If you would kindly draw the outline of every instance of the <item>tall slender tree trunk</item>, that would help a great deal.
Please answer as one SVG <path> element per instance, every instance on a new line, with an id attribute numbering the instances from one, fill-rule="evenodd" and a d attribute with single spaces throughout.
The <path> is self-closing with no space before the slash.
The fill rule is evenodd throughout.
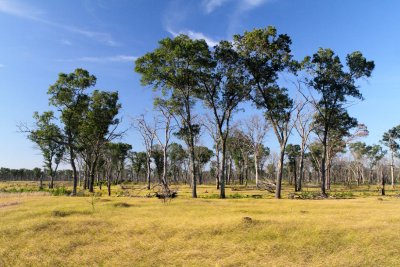
<path id="1" fill-rule="evenodd" d="M 168 165 L 167 160 L 167 148 L 168 144 L 165 144 L 164 148 L 163 146 L 163 158 L 164 162 L 163 163 L 163 167 L 162 182 L 165 190 L 168 190 L 167 172 Z"/>
<path id="2" fill-rule="evenodd" d="M 257 153 L 258 155 L 257 151 L 255 154 L 254 152 L 254 158 L 255 172 L 255 176 L 256 186 L 258 189 L 259 184 L 258 175 L 258 160 Z"/>
<path id="3" fill-rule="evenodd" d="M 325 128 L 324 134 L 322 142 L 323 148 L 321 162 L 320 174 L 321 184 L 321 194 L 323 197 L 327 197 L 326 190 L 326 165 L 327 147 L 327 129 Z"/>
<path id="4" fill-rule="evenodd" d="M 221 154 L 222 158 L 221 159 L 222 164 L 221 168 L 220 177 L 220 198 L 223 199 L 226 197 L 225 194 L 225 181 L 226 165 L 226 161 L 225 157 L 226 151 L 226 140 L 223 138 L 221 138 L 222 153 Z M 222 133 L 223 132 L 220 132 L 220 137 Z"/>
<path id="5" fill-rule="evenodd" d="M 281 196 L 282 181 L 283 171 L 284 157 L 285 153 L 284 150 L 284 146 L 281 145 L 280 150 L 280 156 L 278 164 L 278 169 L 277 176 L 276 187 L 275 198 L 280 200 Z"/>
<path id="6" fill-rule="evenodd" d="M 216 188 L 219 189 L 220 187 L 220 165 L 219 146 L 218 142 L 216 142 L 216 159 L 217 163 L 216 174 Z"/>
<path id="7" fill-rule="evenodd" d="M 97 163 L 96 160 L 91 164 L 92 166 L 90 168 L 90 177 L 89 192 L 94 193 L 95 174 L 96 167 Z"/>
<path id="8" fill-rule="evenodd" d="M 304 178 L 304 148 L 302 143 L 301 153 L 300 154 L 299 171 L 299 177 L 297 185 L 297 191 L 301 191 L 302 189 L 302 182 Z"/>
<path id="9" fill-rule="evenodd" d="M 197 198 L 197 193 L 196 168 L 195 159 L 194 142 L 193 137 L 191 137 L 190 155 L 191 159 L 190 161 L 191 167 L 191 174 L 192 178 L 191 180 L 192 194 L 192 198 Z"/>
<path id="10" fill-rule="evenodd" d="M 293 174 L 294 172 L 294 182 L 295 192 L 299 191 L 298 190 L 298 186 L 297 175 L 297 168 L 296 159 L 294 162 Z"/>
<path id="11" fill-rule="evenodd" d="M 151 176 L 150 178 L 151 174 L 151 168 L 150 166 L 151 162 L 150 157 L 148 157 L 147 162 L 146 166 L 147 165 L 146 179 L 147 183 L 147 189 L 150 190 Z"/>
<path id="12" fill-rule="evenodd" d="M 391 187 L 394 188 L 394 153 L 392 150 L 391 155 Z"/>
<path id="13" fill-rule="evenodd" d="M 76 167 L 75 162 L 75 158 L 73 150 L 70 147 L 70 162 L 73 172 L 73 189 L 72 194 L 74 197 L 77 193 L 77 190 L 78 176 Z"/>
<path id="14" fill-rule="evenodd" d="M 381 170 L 381 195 L 384 196 L 385 194 L 385 177 L 384 172 L 382 167 Z"/>

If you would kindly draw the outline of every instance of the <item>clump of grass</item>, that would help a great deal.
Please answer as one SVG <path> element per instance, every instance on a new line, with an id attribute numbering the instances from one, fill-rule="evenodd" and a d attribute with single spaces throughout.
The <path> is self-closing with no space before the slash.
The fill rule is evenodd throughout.
<path id="1" fill-rule="evenodd" d="M 238 193 L 234 193 L 236 194 L 228 195 L 227 198 L 234 199 L 238 199 L 247 198 L 247 195 L 240 194 Z"/>
<path id="2" fill-rule="evenodd" d="M 65 217 L 70 215 L 73 213 L 70 211 L 54 210 L 52 212 L 52 216 L 55 217 Z"/>
<path id="3" fill-rule="evenodd" d="M 92 213 L 88 211 L 66 210 L 53 210 L 51 214 L 54 217 L 65 217 L 73 215 L 87 215 Z"/>
<path id="4" fill-rule="evenodd" d="M 208 199 L 218 199 L 220 198 L 219 194 L 209 194 L 201 196 L 201 198 Z"/>
<path id="5" fill-rule="evenodd" d="M 243 216 L 242 220 L 245 224 L 249 224 L 253 223 L 253 219 L 250 217 L 246 217 L 248 216 L 244 217 Z"/>
<path id="6" fill-rule="evenodd" d="M 311 191 L 302 191 L 300 192 L 294 193 L 290 193 L 288 196 L 289 199 L 304 199 L 309 200 L 322 199 L 321 195 L 319 192 Z"/>
<path id="7" fill-rule="evenodd" d="M 350 199 L 354 198 L 354 193 L 353 193 L 349 191 L 345 191 L 341 192 L 335 192 L 330 195 L 331 198 L 340 199 Z"/>

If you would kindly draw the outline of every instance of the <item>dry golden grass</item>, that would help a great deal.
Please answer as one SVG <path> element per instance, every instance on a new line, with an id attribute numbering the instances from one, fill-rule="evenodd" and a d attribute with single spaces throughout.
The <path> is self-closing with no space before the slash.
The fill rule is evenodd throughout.
<path id="1" fill-rule="evenodd" d="M 400 260 L 400 199 L 393 197 L 368 197 L 344 200 L 322 200 L 226 199 L 199 199 L 177 198 L 166 204 L 155 198 L 103 197 L 96 198 L 92 206 L 92 197 L 63 197 L 11 194 L 0 199 L 0 265 L 11 266 L 400 266 Z M 203 186 L 198 189 L 201 196 L 216 193 L 212 186 Z M 180 186 L 180 195 L 189 196 L 189 188 Z"/>
<path id="2" fill-rule="evenodd" d="M 40 196 L 33 194 L 10 194 L 0 199 L 0 266 L 216 266 L 400 266 L 400 238 L 400 199 L 393 197 L 369 197 L 346 200 L 322 200 L 226 199 L 199 199 L 177 198 L 166 204 L 155 198 L 102 197 L 94 199 L 90 197 L 68 197 Z M 202 196 L 216 193 L 212 186 L 201 186 L 198 191 Z M 181 185 L 181 195 L 189 196 L 189 189 Z"/>

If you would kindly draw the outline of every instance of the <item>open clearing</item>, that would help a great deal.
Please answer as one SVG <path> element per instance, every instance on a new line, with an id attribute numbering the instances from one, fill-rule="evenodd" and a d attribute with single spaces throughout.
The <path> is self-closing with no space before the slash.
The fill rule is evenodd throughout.
<path id="1" fill-rule="evenodd" d="M 155 266 L 400 266 L 400 199 L 395 197 L 382 197 L 373 196 L 355 199 L 325 200 L 253 199 L 197 199 L 177 198 L 166 204 L 155 198 L 109 197 L 81 197 L 49 196 L 32 193 L 20 194 L 6 194 L 0 195 L 0 266 Z"/>

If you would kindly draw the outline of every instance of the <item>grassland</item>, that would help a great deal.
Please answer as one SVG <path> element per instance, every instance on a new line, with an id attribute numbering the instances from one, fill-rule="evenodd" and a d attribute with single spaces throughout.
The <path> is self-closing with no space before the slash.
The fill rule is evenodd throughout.
<path id="1" fill-rule="evenodd" d="M 353 197 L 350 199 L 304 200 L 272 199 L 272 194 L 265 191 L 228 189 L 230 199 L 222 200 L 214 198 L 217 192 L 212 186 L 199 186 L 200 199 L 189 199 L 189 187 L 179 186 L 179 197 L 165 204 L 156 198 L 145 198 L 146 190 L 139 190 L 142 186 L 115 187 L 113 197 L 106 197 L 104 192 L 98 192 L 96 197 L 91 196 L 81 197 L 53 196 L 48 192 L 36 192 L 33 183 L 0 183 L 0 191 L 14 191 L 10 193 L 0 193 L 0 266 L 232 266 L 400 266 L 400 199 L 393 190 L 388 197 L 379 197 L 376 188 L 355 190 L 353 195 L 344 193 L 346 188 L 335 188 L 337 195 Z M 286 187 L 284 197 L 292 190 Z"/>

